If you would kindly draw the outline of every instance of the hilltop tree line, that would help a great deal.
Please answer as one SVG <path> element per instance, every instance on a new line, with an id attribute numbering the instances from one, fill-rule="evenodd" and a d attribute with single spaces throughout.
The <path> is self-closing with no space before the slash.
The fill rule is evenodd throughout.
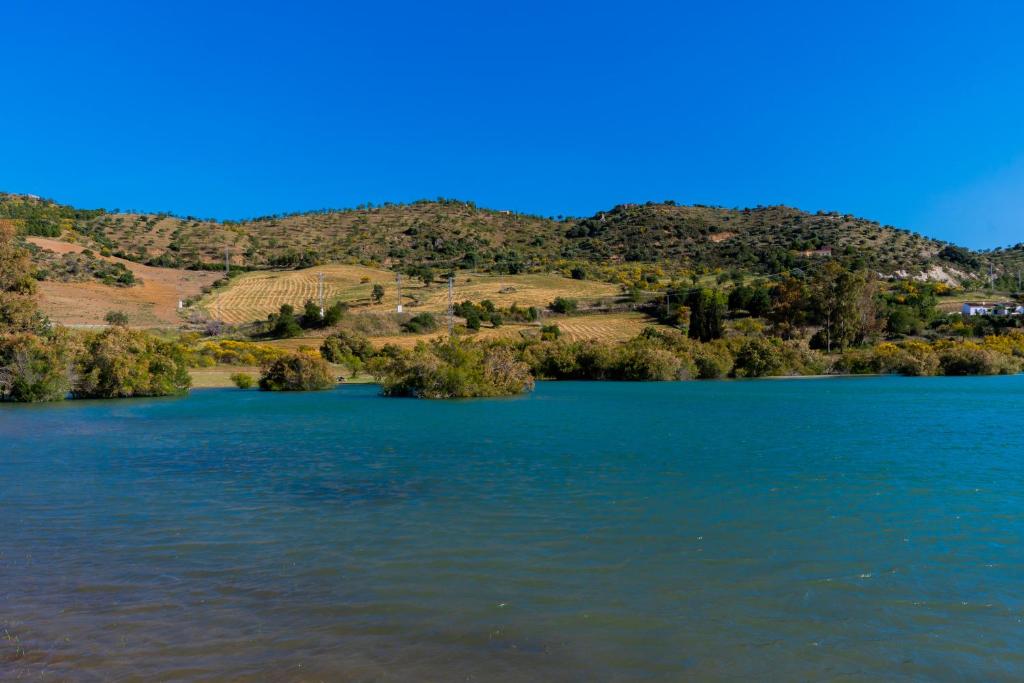
<path id="1" fill-rule="evenodd" d="M 73 230 L 113 254 L 152 265 L 205 269 L 222 267 L 224 245 L 232 246 L 235 268 L 308 267 L 327 262 L 353 262 L 407 270 L 479 269 L 510 274 L 548 269 L 560 262 L 577 262 L 578 273 L 596 275 L 609 263 L 657 263 L 685 268 L 737 268 L 766 275 L 814 266 L 822 250 L 876 271 L 922 270 L 936 263 L 981 277 L 991 262 L 997 276 L 1013 276 L 1024 264 L 1024 249 L 974 252 L 898 228 L 836 212 L 809 213 L 781 205 L 740 209 L 700 205 L 684 206 L 671 201 L 619 205 L 590 217 L 543 217 L 516 212 L 487 210 L 470 203 L 446 198 L 281 214 L 237 221 L 217 221 L 167 213 L 143 214 L 77 209 L 48 201 L 0 194 L 0 219 L 12 219 L 23 233 L 53 236 Z"/>

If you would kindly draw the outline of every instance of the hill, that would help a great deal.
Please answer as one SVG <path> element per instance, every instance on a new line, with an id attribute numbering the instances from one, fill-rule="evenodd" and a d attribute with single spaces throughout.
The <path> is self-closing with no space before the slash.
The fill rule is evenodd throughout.
<path id="1" fill-rule="evenodd" d="M 39 281 L 38 300 L 40 309 L 54 321 L 73 326 L 104 326 L 104 315 L 114 310 L 126 313 L 132 327 L 177 327 L 182 321 L 178 308 L 178 301 L 198 297 L 220 276 L 215 273 L 153 267 L 113 257 L 96 256 L 89 259 L 90 263 L 106 264 L 115 272 L 132 274 L 133 286 L 125 286 L 117 282 L 105 283 L 103 278 L 87 277 L 63 277 Z M 54 255 L 81 258 L 85 250 L 83 246 L 60 241 L 50 238 L 28 237 L 37 262 L 50 263 Z"/>
<path id="2" fill-rule="evenodd" d="M 103 254 L 156 266 L 197 269 L 222 269 L 226 250 L 232 266 L 250 269 L 306 267 L 330 262 L 405 269 L 426 266 L 512 273 L 547 270 L 556 264 L 575 262 L 605 265 L 630 262 L 658 262 L 689 270 L 736 269 L 765 274 L 807 266 L 826 255 L 854 260 L 884 274 L 953 273 L 959 277 L 987 272 L 989 262 L 1001 273 L 1024 261 L 1021 250 L 974 252 L 877 222 L 838 213 L 811 213 L 784 206 L 735 209 L 707 206 L 680 206 L 672 202 L 622 205 L 586 218 L 551 218 L 479 208 L 473 203 L 446 199 L 262 217 L 240 221 L 220 221 L 168 214 L 76 209 L 34 196 L 0 194 L 0 218 L 15 221 L 25 234 L 50 236 L 71 233 Z"/>

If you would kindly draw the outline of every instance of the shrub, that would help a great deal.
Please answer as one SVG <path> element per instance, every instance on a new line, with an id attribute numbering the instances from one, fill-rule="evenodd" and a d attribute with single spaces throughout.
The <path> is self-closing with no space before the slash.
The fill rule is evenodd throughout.
<path id="1" fill-rule="evenodd" d="M 716 379 L 726 377 L 732 372 L 734 362 L 733 357 L 727 346 L 723 342 L 695 344 L 693 350 L 693 359 L 697 369 L 697 376 L 701 379 Z"/>
<path id="2" fill-rule="evenodd" d="M 323 325 L 327 327 L 332 327 L 338 324 L 342 319 L 347 311 L 347 305 L 342 302 L 337 302 L 328 308 L 327 309 L 323 317 Z"/>
<path id="3" fill-rule="evenodd" d="M 554 324 L 541 326 L 541 339 L 545 341 L 551 341 L 559 339 L 561 335 L 561 331 L 558 325 Z"/>
<path id="4" fill-rule="evenodd" d="M 122 311 L 115 311 L 111 310 L 105 315 L 104 320 L 109 324 L 115 326 L 124 326 L 128 325 L 129 319 L 127 314 Z"/>
<path id="5" fill-rule="evenodd" d="M 746 340 L 739 349 L 735 358 L 734 373 L 736 377 L 761 377 L 779 374 L 785 364 L 780 340 L 754 337 Z"/>
<path id="6" fill-rule="evenodd" d="M 190 360 L 192 366 L 207 367 L 217 364 L 240 365 L 265 365 L 274 360 L 287 354 L 287 351 L 271 345 L 252 342 L 231 340 L 207 340 L 199 343 L 193 350 Z"/>
<path id="7" fill-rule="evenodd" d="M 280 308 L 278 314 L 272 316 L 273 326 L 271 331 L 271 335 L 276 338 L 292 338 L 301 335 L 302 329 L 295 315 L 294 308 L 288 304 L 283 304 Z"/>
<path id="8" fill-rule="evenodd" d="M 430 313 L 425 312 L 416 315 L 402 325 L 405 331 L 416 334 L 435 332 L 438 326 L 435 317 Z"/>
<path id="9" fill-rule="evenodd" d="M 250 389 L 256 384 L 256 380 L 249 374 L 245 373 L 233 373 L 230 377 L 231 381 L 234 383 L 236 387 L 243 390 Z"/>
<path id="10" fill-rule="evenodd" d="M 100 398 L 179 395 L 186 393 L 191 384 L 187 368 L 187 352 L 180 344 L 164 341 L 143 332 L 120 327 L 112 327 L 101 333 L 87 336 L 76 364 L 77 377 L 71 390 L 75 398 Z"/>
<path id="11" fill-rule="evenodd" d="M 945 349 L 939 355 L 939 364 L 944 375 L 981 375 L 1010 374 L 1019 370 L 1017 363 L 1012 359 L 997 352 L 966 344 L 962 344 Z"/>
<path id="12" fill-rule="evenodd" d="M 0 340 L 0 400 L 23 402 L 42 402 L 64 400 L 70 389 L 70 370 L 65 348 L 59 341 L 54 339 L 47 340 L 33 335 L 24 334 Z"/>
<path id="13" fill-rule="evenodd" d="M 305 302 L 303 309 L 301 325 L 305 328 L 318 328 L 324 326 L 324 317 L 321 313 L 319 304 L 310 299 Z"/>
<path id="14" fill-rule="evenodd" d="M 360 334 L 344 330 L 340 330 L 325 339 L 320 349 L 321 356 L 330 363 L 343 363 L 347 357 L 356 357 L 364 362 L 374 355 L 374 348 L 367 338 Z"/>
<path id="15" fill-rule="evenodd" d="M 412 352 L 401 352 L 390 358 L 383 357 L 374 370 L 380 378 L 384 395 L 439 399 L 514 395 L 532 389 L 534 383 L 527 364 L 515 358 L 510 349 L 502 345 L 487 345 L 468 342 L 435 340 L 429 344 L 420 343 Z"/>
<path id="16" fill-rule="evenodd" d="M 664 381 L 677 380 L 689 377 L 691 373 L 684 367 L 680 357 L 667 350 L 634 340 L 619 349 L 613 368 L 613 378 L 630 381 Z"/>
<path id="17" fill-rule="evenodd" d="M 577 311 L 578 307 L 578 302 L 574 299 L 563 297 L 558 297 L 548 306 L 553 312 L 564 314 L 569 314 Z"/>
<path id="18" fill-rule="evenodd" d="M 324 390 L 333 387 L 336 383 L 329 366 L 322 358 L 311 356 L 304 353 L 298 353 L 285 356 L 274 361 L 265 367 L 259 381 L 259 388 L 264 391 L 303 391 Z"/>

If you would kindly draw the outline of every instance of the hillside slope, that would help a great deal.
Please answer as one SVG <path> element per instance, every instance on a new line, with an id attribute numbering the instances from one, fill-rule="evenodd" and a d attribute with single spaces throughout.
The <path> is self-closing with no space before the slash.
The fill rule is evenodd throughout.
<path id="1" fill-rule="evenodd" d="M 226 250 L 233 265 L 251 268 L 302 267 L 333 262 L 396 268 L 430 265 L 440 268 L 461 267 L 499 272 L 536 271 L 565 260 L 605 264 L 631 261 L 669 263 L 687 269 L 737 268 L 766 274 L 806 265 L 828 253 L 853 260 L 884 273 L 920 273 L 940 266 L 975 272 L 986 270 L 991 260 L 999 270 L 1018 259 L 954 248 L 943 242 L 853 216 L 821 212 L 814 214 L 783 206 L 734 209 L 705 206 L 680 206 L 670 202 L 618 206 L 587 218 L 555 219 L 479 208 L 472 203 L 444 199 L 352 209 L 318 211 L 237 221 L 217 221 L 171 215 L 78 209 L 23 195 L 0 195 L 0 219 L 11 219 L 28 234 L 53 236 L 69 230 L 101 252 L 156 266 L 216 269 L 223 264 Z"/>

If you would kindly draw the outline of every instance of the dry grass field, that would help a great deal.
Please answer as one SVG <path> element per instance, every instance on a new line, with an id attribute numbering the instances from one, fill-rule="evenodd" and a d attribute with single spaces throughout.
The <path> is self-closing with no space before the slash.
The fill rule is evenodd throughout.
<path id="1" fill-rule="evenodd" d="M 383 312 L 394 310 L 396 304 L 395 277 L 392 272 L 354 265 L 328 265 L 295 271 L 255 272 L 239 276 L 225 289 L 214 293 L 202 301 L 201 305 L 212 317 L 234 324 L 264 319 L 287 303 L 299 308 L 308 300 L 317 298 L 318 273 L 324 273 L 325 298 L 328 303 L 343 301 L 370 311 Z M 578 299 L 582 304 L 619 295 L 618 286 L 609 283 L 575 280 L 554 275 L 526 275 L 504 276 L 464 273 L 457 275 L 455 282 L 455 301 L 470 300 L 476 302 L 489 299 L 501 308 L 516 304 L 522 307 L 536 306 L 543 307 L 559 296 Z M 447 310 L 447 287 L 445 283 L 436 283 L 428 288 L 418 281 L 405 278 L 403 286 L 403 304 L 409 312 L 441 312 Z M 382 304 L 372 304 L 370 295 L 374 284 L 384 285 L 386 292 Z"/>
<path id="2" fill-rule="evenodd" d="M 573 341 L 594 340 L 609 342 L 624 341 L 634 337 L 641 333 L 645 327 L 659 325 L 656 321 L 641 313 L 616 313 L 604 315 L 577 316 L 548 321 L 559 326 L 562 337 Z"/>
<path id="3" fill-rule="evenodd" d="M 120 310 L 128 314 L 132 327 L 160 327 L 177 326 L 180 322 L 177 306 L 178 300 L 200 294 L 202 287 L 210 284 L 220 276 L 216 273 L 151 267 L 109 256 L 110 261 L 124 264 L 143 284 L 130 287 L 115 287 L 96 282 L 53 282 L 45 281 L 38 283 L 40 309 L 55 322 L 67 325 L 87 326 L 104 325 L 104 317 L 110 310 Z M 30 237 L 32 243 L 60 254 L 83 251 L 85 247 L 53 239 Z"/>

